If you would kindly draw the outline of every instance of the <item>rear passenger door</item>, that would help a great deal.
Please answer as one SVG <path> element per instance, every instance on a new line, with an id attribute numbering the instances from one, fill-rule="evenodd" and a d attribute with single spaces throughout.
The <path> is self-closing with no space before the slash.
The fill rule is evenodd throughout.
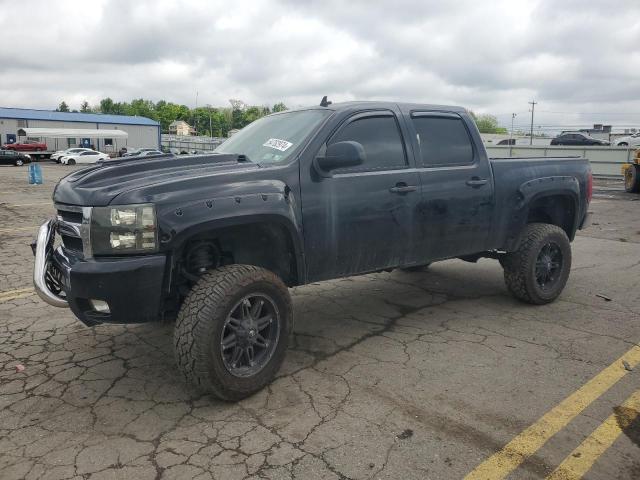
<path id="1" fill-rule="evenodd" d="M 413 242 L 414 238 L 415 214 L 420 198 L 418 173 L 409 163 L 410 159 L 396 114 L 388 109 L 356 113 L 346 119 L 329 137 L 318 153 L 322 156 L 327 145 L 343 141 L 355 141 L 363 146 L 366 156 L 364 164 L 350 168 L 341 168 L 331 171 L 329 176 L 318 175 L 314 171 L 310 176 L 302 174 L 302 188 L 305 249 L 308 279 L 312 281 L 373 271 L 401 265 L 412 261 L 415 251 Z"/>
<path id="2" fill-rule="evenodd" d="M 493 211 L 493 188 L 491 171 L 485 152 L 475 148 L 470 129 L 463 118 L 455 113 L 413 111 L 408 119 L 421 182 L 421 198 L 419 208 L 419 224 L 420 254 L 423 262 L 480 252 L 486 249 Z"/>

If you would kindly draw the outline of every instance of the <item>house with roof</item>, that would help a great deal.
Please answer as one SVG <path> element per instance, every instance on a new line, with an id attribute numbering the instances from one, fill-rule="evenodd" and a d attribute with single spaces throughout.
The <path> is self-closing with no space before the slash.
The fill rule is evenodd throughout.
<path id="1" fill-rule="evenodd" d="M 188 124 L 188 123 L 183 120 L 174 120 L 169 126 L 169 134 L 181 136 L 187 136 L 195 134 L 195 129 Z"/>

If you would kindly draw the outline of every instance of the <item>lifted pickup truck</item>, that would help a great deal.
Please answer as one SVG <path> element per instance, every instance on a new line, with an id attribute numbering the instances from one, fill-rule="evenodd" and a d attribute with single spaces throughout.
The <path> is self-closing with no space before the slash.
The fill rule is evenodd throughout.
<path id="1" fill-rule="evenodd" d="M 321 106 L 278 113 L 257 120 L 223 143 L 212 155 L 170 158 L 164 156 L 108 161 L 73 173 L 60 180 L 52 197 L 59 215 L 40 227 L 35 252 L 34 282 L 39 295 L 52 306 L 69 307 L 84 324 L 148 322 L 177 316 L 174 340 L 177 364 L 186 377 L 203 390 L 230 401 L 255 393 L 269 382 L 282 364 L 293 322 L 289 287 L 318 281 L 397 268 L 422 268 L 431 262 L 457 257 L 471 262 L 486 256 L 501 262 L 507 287 L 516 298 L 536 305 L 551 302 L 562 292 L 572 267 L 570 243 L 578 229 L 586 226 L 593 181 L 588 161 L 580 158 L 488 159 L 474 122 L 464 108 L 383 102 L 328 103 L 324 98 Z"/>

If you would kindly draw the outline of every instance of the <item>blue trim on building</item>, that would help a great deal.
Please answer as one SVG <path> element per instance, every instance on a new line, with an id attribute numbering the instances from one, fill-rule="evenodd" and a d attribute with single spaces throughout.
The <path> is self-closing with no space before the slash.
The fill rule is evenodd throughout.
<path id="1" fill-rule="evenodd" d="M 145 117 L 106 114 L 71 112 L 60 112 L 45 110 L 0 107 L 0 118 L 26 120 L 58 121 L 82 123 L 111 124 L 157 126 L 160 130 L 160 123 Z"/>

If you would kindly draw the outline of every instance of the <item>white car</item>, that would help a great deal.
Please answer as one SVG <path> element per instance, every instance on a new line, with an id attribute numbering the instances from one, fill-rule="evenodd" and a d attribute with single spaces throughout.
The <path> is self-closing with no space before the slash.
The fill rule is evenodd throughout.
<path id="1" fill-rule="evenodd" d="M 61 157 L 75 154 L 87 151 L 91 151 L 91 149 L 87 148 L 67 148 L 69 149 L 57 151 L 52 154 L 50 158 L 58 163 L 60 163 L 60 161 Z"/>
<path id="2" fill-rule="evenodd" d="M 629 136 L 620 137 L 615 140 L 615 146 L 625 147 L 630 146 L 640 146 L 640 133 L 636 133 Z"/>
<path id="3" fill-rule="evenodd" d="M 70 155 L 64 156 L 60 159 L 62 164 L 68 165 L 83 164 L 91 164 L 101 160 L 107 160 L 110 158 L 107 154 L 96 151 L 90 150 L 88 151 L 82 152 Z"/>

